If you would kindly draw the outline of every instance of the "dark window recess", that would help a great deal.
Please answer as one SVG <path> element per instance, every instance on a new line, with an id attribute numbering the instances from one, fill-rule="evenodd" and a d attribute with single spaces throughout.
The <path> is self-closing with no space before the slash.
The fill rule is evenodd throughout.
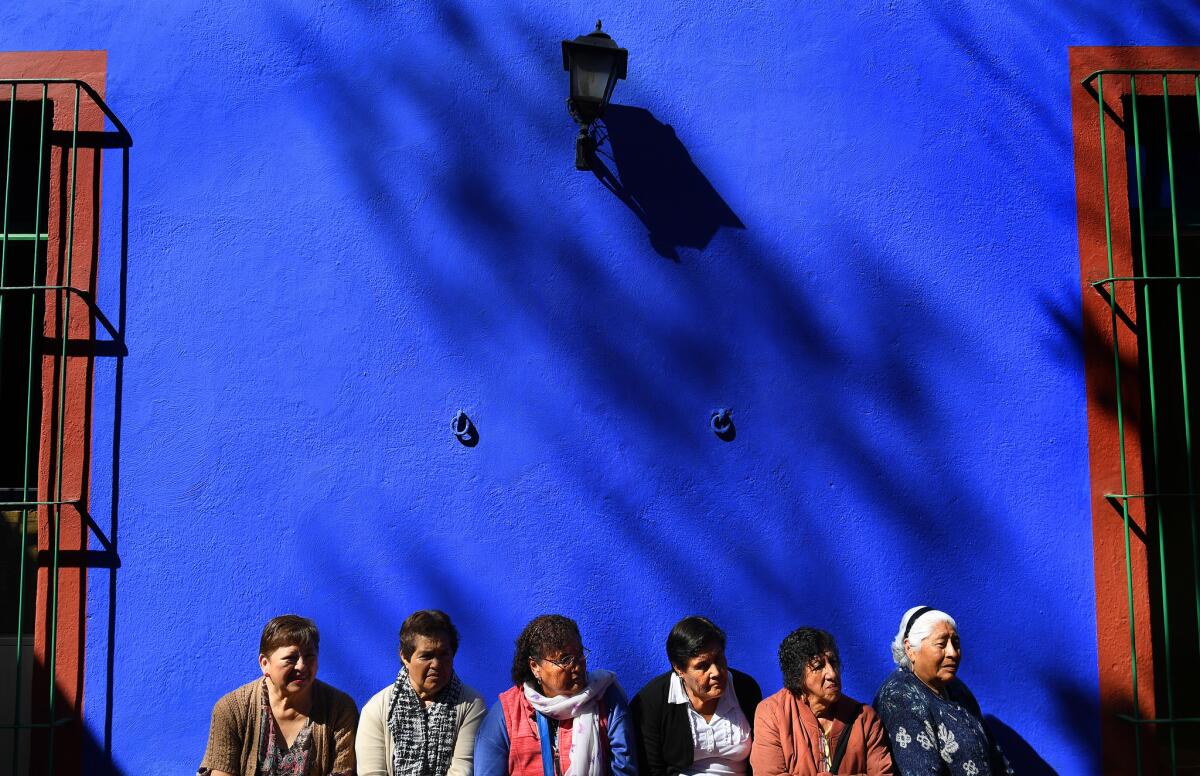
<path id="1" fill-rule="evenodd" d="M 52 127 L 51 104 L 47 103 L 42 117 L 42 102 L 17 100 L 14 108 L 10 101 L 0 101 L 0 168 L 6 172 L 7 187 L 0 178 L 0 219 L 6 215 L 8 240 L 3 243 L 3 271 L 0 286 L 10 290 L 0 291 L 0 503 L 38 501 L 39 446 L 42 430 L 42 354 L 44 314 L 43 294 L 13 289 L 44 284 L 50 159 L 48 128 Z M 36 564 L 37 509 L 0 506 L 0 635 L 16 634 L 20 608 L 24 634 L 31 634 L 34 622 L 34 584 Z M 22 566 L 24 570 L 24 585 L 20 584 Z M 39 186 L 39 158 L 42 166 Z M 0 233 L 6 229 L 0 220 Z"/>
<path id="2" fill-rule="evenodd" d="M 1147 539 L 1151 578 L 1156 695 L 1159 717 L 1167 717 L 1168 696 L 1173 702 L 1175 719 L 1200 717 L 1200 674 L 1194 661 L 1200 653 L 1200 578 L 1200 567 L 1195 520 L 1197 487 L 1200 477 L 1200 281 L 1138 281 L 1136 293 L 1141 387 L 1140 421 L 1145 489 L 1153 495 L 1145 501 L 1151 530 Z M 1136 142 L 1133 99 L 1126 97 L 1124 109 L 1134 274 L 1138 278 L 1200 277 L 1200 122 L 1195 95 L 1164 97 L 1139 95 L 1136 102 Z M 1191 451 L 1186 436 L 1185 412 L 1190 415 Z M 1170 167 L 1167 128 L 1168 112 L 1170 125 Z M 1141 189 L 1137 184 L 1140 165 Z"/>

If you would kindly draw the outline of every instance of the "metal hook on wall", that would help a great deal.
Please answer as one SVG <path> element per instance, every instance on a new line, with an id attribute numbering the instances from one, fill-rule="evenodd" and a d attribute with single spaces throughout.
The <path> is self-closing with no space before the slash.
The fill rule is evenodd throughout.
<path id="1" fill-rule="evenodd" d="M 736 435 L 736 431 L 732 417 L 732 410 L 729 408 L 718 408 L 711 411 L 709 426 L 716 436 L 724 441 L 731 441 Z"/>
<path id="2" fill-rule="evenodd" d="M 473 447 L 478 443 L 479 437 L 476 429 L 473 423 L 463 410 L 459 410 L 453 419 L 451 424 L 452 432 L 464 446 Z"/>

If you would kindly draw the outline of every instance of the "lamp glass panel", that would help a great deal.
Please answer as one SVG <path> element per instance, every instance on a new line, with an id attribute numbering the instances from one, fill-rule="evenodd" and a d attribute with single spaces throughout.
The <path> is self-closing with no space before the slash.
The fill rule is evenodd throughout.
<path id="1" fill-rule="evenodd" d="M 571 95 L 576 98 L 601 102 L 605 97 L 608 90 L 608 83 L 614 72 L 616 58 L 614 52 L 587 46 L 576 46 L 571 55 Z"/>

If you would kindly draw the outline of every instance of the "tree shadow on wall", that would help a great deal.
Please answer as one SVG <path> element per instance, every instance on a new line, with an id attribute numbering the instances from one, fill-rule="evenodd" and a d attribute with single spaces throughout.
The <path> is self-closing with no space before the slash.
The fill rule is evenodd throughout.
<path id="1" fill-rule="evenodd" d="M 627 106 L 613 105 L 608 107 L 602 123 L 598 149 L 588 155 L 593 174 L 637 216 L 647 228 L 651 245 L 659 255 L 679 262 L 678 248 L 704 250 L 721 227 L 744 229 L 744 225 L 698 168 L 670 125 L 660 123 L 648 110 Z"/>
<path id="2" fill-rule="evenodd" d="M 1043 759 L 1032 746 L 1013 729 L 993 715 L 984 715 L 988 728 L 1012 765 L 1015 772 L 1032 776 L 1056 776 L 1057 772 Z"/>

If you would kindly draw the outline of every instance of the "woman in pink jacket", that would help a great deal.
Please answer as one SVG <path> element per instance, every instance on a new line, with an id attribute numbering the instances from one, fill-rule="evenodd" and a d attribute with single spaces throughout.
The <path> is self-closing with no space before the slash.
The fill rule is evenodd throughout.
<path id="1" fill-rule="evenodd" d="M 798 628 L 784 639 L 778 652 L 785 687 L 759 703 L 755 717 L 751 763 L 755 776 L 820 776 L 824 774 L 866 774 L 870 776 L 893 776 L 894 772 L 884 729 L 874 709 L 842 694 L 840 660 L 833 637 L 827 632 L 812 628 Z"/>

